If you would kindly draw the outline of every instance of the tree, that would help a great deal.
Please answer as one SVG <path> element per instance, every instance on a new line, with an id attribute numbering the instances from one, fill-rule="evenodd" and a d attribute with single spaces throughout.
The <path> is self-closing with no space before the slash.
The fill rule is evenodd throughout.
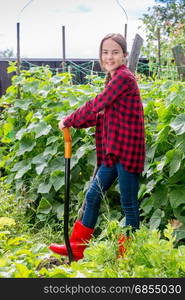
<path id="1" fill-rule="evenodd" d="M 173 59 L 172 52 L 170 49 L 179 44 L 185 47 L 185 0 L 156 0 L 157 5 L 148 8 L 148 13 L 143 15 L 142 19 L 146 34 L 146 44 L 143 48 L 143 55 L 144 55 L 150 58 L 151 63 L 156 62 L 159 64 L 170 64 Z"/>

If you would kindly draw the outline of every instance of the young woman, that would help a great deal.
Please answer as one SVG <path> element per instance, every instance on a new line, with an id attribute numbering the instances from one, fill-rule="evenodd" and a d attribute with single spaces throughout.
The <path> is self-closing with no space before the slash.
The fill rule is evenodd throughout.
<path id="1" fill-rule="evenodd" d="M 144 120 L 143 108 L 138 87 L 134 75 L 130 72 L 125 63 L 127 55 L 127 46 L 124 37 L 120 34 L 107 34 L 100 43 L 100 62 L 102 69 L 107 72 L 107 78 L 104 90 L 92 100 L 87 102 L 73 113 L 59 122 L 59 128 L 61 131 L 64 127 L 85 128 L 92 126 L 96 126 L 96 144 L 97 162 L 98 170 L 86 194 L 84 213 L 82 219 L 75 222 L 70 239 L 71 246 L 75 260 L 83 259 L 83 253 L 89 240 L 92 236 L 97 220 L 99 212 L 101 200 L 104 192 L 107 191 L 117 178 L 119 183 L 121 208 L 125 216 L 126 221 L 125 226 L 131 226 L 133 230 L 139 229 L 139 210 L 137 197 L 139 186 L 139 175 L 143 170 L 145 155 Z M 48 247 L 56 253 L 63 255 L 67 255 L 67 250 L 65 245 L 52 244 Z M 120 251 L 123 255 L 125 237 L 123 235 L 118 241 Z"/>

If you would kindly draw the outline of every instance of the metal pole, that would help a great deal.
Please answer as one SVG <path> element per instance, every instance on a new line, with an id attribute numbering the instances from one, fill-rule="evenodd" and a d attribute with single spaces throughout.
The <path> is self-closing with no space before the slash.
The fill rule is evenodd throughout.
<path id="1" fill-rule="evenodd" d="M 68 225 L 69 223 L 69 211 L 70 193 L 70 160 L 69 158 L 65 158 L 65 195 L 64 212 L 64 237 L 66 246 L 68 253 L 69 260 L 69 264 L 73 261 L 74 261 L 73 255 L 70 243 L 68 231 L 69 231 Z"/>
<path id="2" fill-rule="evenodd" d="M 17 72 L 16 72 L 19 77 L 20 74 L 20 23 L 17 23 Z M 20 98 L 20 85 L 18 85 L 18 92 L 17 97 Z"/>
<path id="3" fill-rule="evenodd" d="M 126 41 L 127 39 L 127 24 L 125 24 L 124 35 Z"/>
<path id="4" fill-rule="evenodd" d="M 62 42 L 63 56 L 62 67 L 64 73 L 65 71 L 65 66 L 66 60 L 65 45 L 65 26 L 62 26 Z"/>

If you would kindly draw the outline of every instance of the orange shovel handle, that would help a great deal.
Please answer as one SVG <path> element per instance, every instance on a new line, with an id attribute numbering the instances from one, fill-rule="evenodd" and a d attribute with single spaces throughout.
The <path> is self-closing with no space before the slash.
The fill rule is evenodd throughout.
<path id="1" fill-rule="evenodd" d="M 71 158 L 72 152 L 72 141 L 70 133 L 70 129 L 66 127 L 62 129 L 64 130 L 63 131 L 65 146 L 65 150 L 64 154 L 65 158 Z"/>

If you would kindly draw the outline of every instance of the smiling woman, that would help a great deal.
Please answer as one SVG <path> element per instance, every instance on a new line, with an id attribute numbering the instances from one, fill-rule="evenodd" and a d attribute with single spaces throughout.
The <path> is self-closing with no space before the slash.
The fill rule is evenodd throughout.
<path id="1" fill-rule="evenodd" d="M 139 174 L 143 171 L 145 156 L 144 122 L 143 109 L 138 86 L 134 76 L 124 63 L 125 58 L 127 55 L 127 47 L 125 38 L 120 34 L 108 34 L 102 40 L 100 44 L 100 64 L 107 73 L 107 78 L 104 90 L 92 100 L 87 102 L 73 113 L 63 119 L 59 123 L 59 129 L 62 130 L 66 127 L 82 128 L 95 127 L 97 164 L 97 171 L 87 192 L 85 198 L 85 204 L 82 219 L 75 222 L 71 236 L 70 241 L 74 259 L 77 261 L 83 257 L 83 253 L 87 245 L 93 234 L 94 230 L 99 214 L 101 203 L 105 193 L 118 178 L 120 193 L 121 210 L 126 219 L 125 227 L 130 226 L 134 232 L 140 226 L 138 198 L 139 182 Z M 54 252 L 64 256 L 69 255 L 65 245 L 52 244 L 48 247 Z M 123 245 L 129 236 L 129 232 L 126 236 L 117 237 L 121 256 L 126 251 Z"/>

